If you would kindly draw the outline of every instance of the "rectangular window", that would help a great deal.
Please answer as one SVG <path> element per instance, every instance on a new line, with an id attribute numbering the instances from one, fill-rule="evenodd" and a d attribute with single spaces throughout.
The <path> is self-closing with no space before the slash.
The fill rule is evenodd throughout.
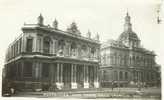
<path id="1" fill-rule="evenodd" d="M 24 66 L 23 70 L 24 74 L 24 77 L 32 77 L 32 62 L 24 62 Z"/>
<path id="2" fill-rule="evenodd" d="M 32 52 L 32 50 L 33 44 L 32 46 L 33 42 L 33 39 L 29 38 L 31 39 L 27 39 L 26 50 L 28 52 Z"/>
<path id="3" fill-rule="evenodd" d="M 42 73 L 43 77 L 48 77 L 49 75 L 49 64 L 47 63 L 43 63 L 42 68 Z"/>
<path id="4" fill-rule="evenodd" d="M 18 54 L 18 40 L 15 45 L 16 45 L 15 47 L 16 57 Z"/>
<path id="5" fill-rule="evenodd" d="M 43 47 L 44 53 L 49 53 L 50 51 L 50 42 L 48 41 L 44 41 L 44 49 Z"/>
<path id="6" fill-rule="evenodd" d="M 21 69 L 21 63 L 19 61 L 17 68 L 17 72 L 18 76 L 21 76 L 21 71 L 22 67 Z"/>
<path id="7" fill-rule="evenodd" d="M 20 41 L 19 46 L 19 52 L 21 52 L 21 48 L 22 42 L 22 38 L 20 38 L 19 43 Z"/>
<path id="8" fill-rule="evenodd" d="M 13 45 L 11 46 L 12 52 L 12 57 L 14 57 L 14 49 Z"/>

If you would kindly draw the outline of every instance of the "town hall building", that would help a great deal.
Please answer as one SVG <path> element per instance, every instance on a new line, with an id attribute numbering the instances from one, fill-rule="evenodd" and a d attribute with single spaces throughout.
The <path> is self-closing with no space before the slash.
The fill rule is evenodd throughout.
<path id="1" fill-rule="evenodd" d="M 108 87 L 112 85 L 112 84 L 116 84 L 120 86 L 139 85 L 153 85 L 157 83 L 158 75 L 158 71 L 157 71 L 155 66 L 156 66 L 155 58 L 156 54 L 152 51 L 148 50 L 141 46 L 141 41 L 139 37 L 137 35 L 132 29 L 131 18 L 127 12 L 125 19 L 124 28 L 124 30 L 120 35 L 117 40 L 109 40 L 101 45 L 101 62 L 100 69 L 101 73 L 100 78 L 102 88 L 103 87 Z"/>
<path id="2" fill-rule="evenodd" d="M 12 43 L 10 45 L 7 50 L 5 64 L 5 71 L 6 75 L 5 78 L 9 80 L 13 85 L 17 89 L 36 89 L 47 90 L 52 89 L 50 90 L 57 89 L 61 90 L 64 89 L 68 89 L 91 88 L 99 88 L 98 77 L 98 73 L 100 57 L 100 46 L 99 37 L 98 33 L 93 39 L 91 36 L 91 32 L 87 33 L 86 37 L 82 36 L 75 22 L 74 22 L 68 27 L 66 31 L 63 31 L 58 28 L 58 21 L 54 19 L 52 26 L 48 25 L 44 25 L 44 19 L 41 14 L 37 19 L 37 24 L 25 24 L 22 28 L 22 34 Z"/>

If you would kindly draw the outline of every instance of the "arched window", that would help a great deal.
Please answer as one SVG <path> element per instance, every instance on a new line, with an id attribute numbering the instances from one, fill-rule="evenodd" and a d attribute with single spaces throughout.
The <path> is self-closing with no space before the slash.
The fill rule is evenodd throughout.
<path id="1" fill-rule="evenodd" d="M 59 55 L 63 55 L 64 53 L 64 51 L 65 41 L 62 39 L 58 41 L 58 50 L 57 51 Z"/>
<path id="2" fill-rule="evenodd" d="M 92 59 L 95 55 L 96 50 L 93 46 L 91 49 L 91 57 Z"/>
<path id="3" fill-rule="evenodd" d="M 124 65 L 127 65 L 127 61 L 128 61 L 126 54 L 124 57 Z"/>
<path id="4" fill-rule="evenodd" d="M 109 66 L 110 62 L 110 55 L 108 53 L 107 58 L 107 63 Z"/>
<path id="5" fill-rule="evenodd" d="M 74 41 L 71 45 L 71 56 L 76 56 L 77 54 L 77 46 L 75 42 Z"/>
<path id="6" fill-rule="evenodd" d="M 117 55 L 113 54 L 113 62 L 111 63 L 116 64 L 116 56 Z"/>
<path id="7" fill-rule="evenodd" d="M 118 72 L 116 71 L 114 71 L 114 80 L 117 81 L 118 79 Z"/>
<path id="8" fill-rule="evenodd" d="M 48 77 L 50 72 L 49 71 L 49 63 L 42 63 L 42 75 L 44 78 Z"/>
<path id="9" fill-rule="evenodd" d="M 27 61 L 25 62 L 24 63 L 23 73 L 24 77 L 32 77 L 32 62 Z"/>
<path id="10" fill-rule="evenodd" d="M 118 59 L 119 59 L 118 64 L 121 65 L 122 65 L 122 56 L 120 55 L 119 54 Z"/>
<path id="11" fill-rule="evenodd" d="M 114 64 L 117 64 L 118 60 L 117 53 L 115 53 L 114 56 Z"/>
<path id="12" fill-rule="evenodd" d="M 82 48 L 82 57 L 86 57 L 87 55 L 86 51 L 87 53 L 87 49 L 86 45 L 82 45 L 81 50 Z"/>
<path id="13" fill-rule="evenodd" d="M 110 54 L 110 64 L 114 65 L 113 64 L 114 60 L 112 59 L 114 59 L 113 54 Z"/>
<path id="14" fill-rule="evenodd" d="M 125 72 L 125 78 L 127 81 L 128 77 L 128 72 Z"/>
<path id="15" fill-rule="evenodd" d="M 45 37 L 43 43 L 43 52 L 46 53 L 50 53 L 50 38 L 49 37 Z"/>
<path id="16" fill-rule="evenodd" d="M 32 52 L 33 44 L 33 38 L 32 37 L 28 37 L 27 39 L 26 46 L 26 51 L 28 52 Z"/>
<path id="17" fill-rule="evenodd" d="M 121 70 L 119 73 L 119 79 L 122 80 L 123 78 L 123 72 Z"/>
<path id="18" fill-rule="evenodd" d="M 135 64 L 136 58 L 135 60 L 135 56 L 133 56 L 132 60 L 132 64 Z"/>

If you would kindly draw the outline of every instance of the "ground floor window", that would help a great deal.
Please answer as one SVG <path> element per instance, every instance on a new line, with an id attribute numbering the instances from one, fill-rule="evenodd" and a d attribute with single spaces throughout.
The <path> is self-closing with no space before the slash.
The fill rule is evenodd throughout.
<path id="1" fill-rule="evenodd" d="M 17 74 L 19 78 L 21 76 L 21 72 L 22 68 L 20 61 L 17 66 Z"/>
<path id="2" fill-rule="evenodd" d="M 28 62 L 24 62 L 24 66 L 23 70 L 24 74 L 24 77 L 32 77 L 32 62 L 26 61 Z"/>
<path id="3" fill-rule="evenodd" d="M 42 76 L 44 77 L 48 77 L 49 75 L 49 64 L 47 63 L 43 63 L 42 66 Z"/>
<path id="4" fill-rule="evenodd" d="M 118 79 L 118 75 L 117 71 L 114 71 L 114 80 L 117 81 Z"/>
<path id="5" fill-rule="evenodd" d="M 125 78 L 127 81 L 128 77 L 128 72 L 125 72 Z"/>
<path id="6" fill-rule="evenodd" d="M 122 80 L 123 78 L 123 72 L 121 70 L 119 74 L 119 79 Z"/>

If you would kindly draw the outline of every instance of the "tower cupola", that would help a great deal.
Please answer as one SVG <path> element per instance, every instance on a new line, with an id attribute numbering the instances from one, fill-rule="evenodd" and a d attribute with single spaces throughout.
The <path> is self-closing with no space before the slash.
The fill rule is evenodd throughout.
<path id="1" fill-rule="evenodd" d="M 37 24 L 41 26 L 44 24 L 44 22 L 43 24 L 44 19 L 42 15 L 43 14 L 40 14 L 37 19 Z"/>
<path id="2" fill-rule="evenodd" d="M 53 27 L 56 31 L 58 28 L 58 21 L 55 19 L 53 22 Z"/>
<path id="3" fill-rule="evenodd" d="M 132 25 L 130 21 L 131 19 L 128 13 L 128 11 L 125 18 L 124 29 L 124 31 L 132 31 Z"/>

